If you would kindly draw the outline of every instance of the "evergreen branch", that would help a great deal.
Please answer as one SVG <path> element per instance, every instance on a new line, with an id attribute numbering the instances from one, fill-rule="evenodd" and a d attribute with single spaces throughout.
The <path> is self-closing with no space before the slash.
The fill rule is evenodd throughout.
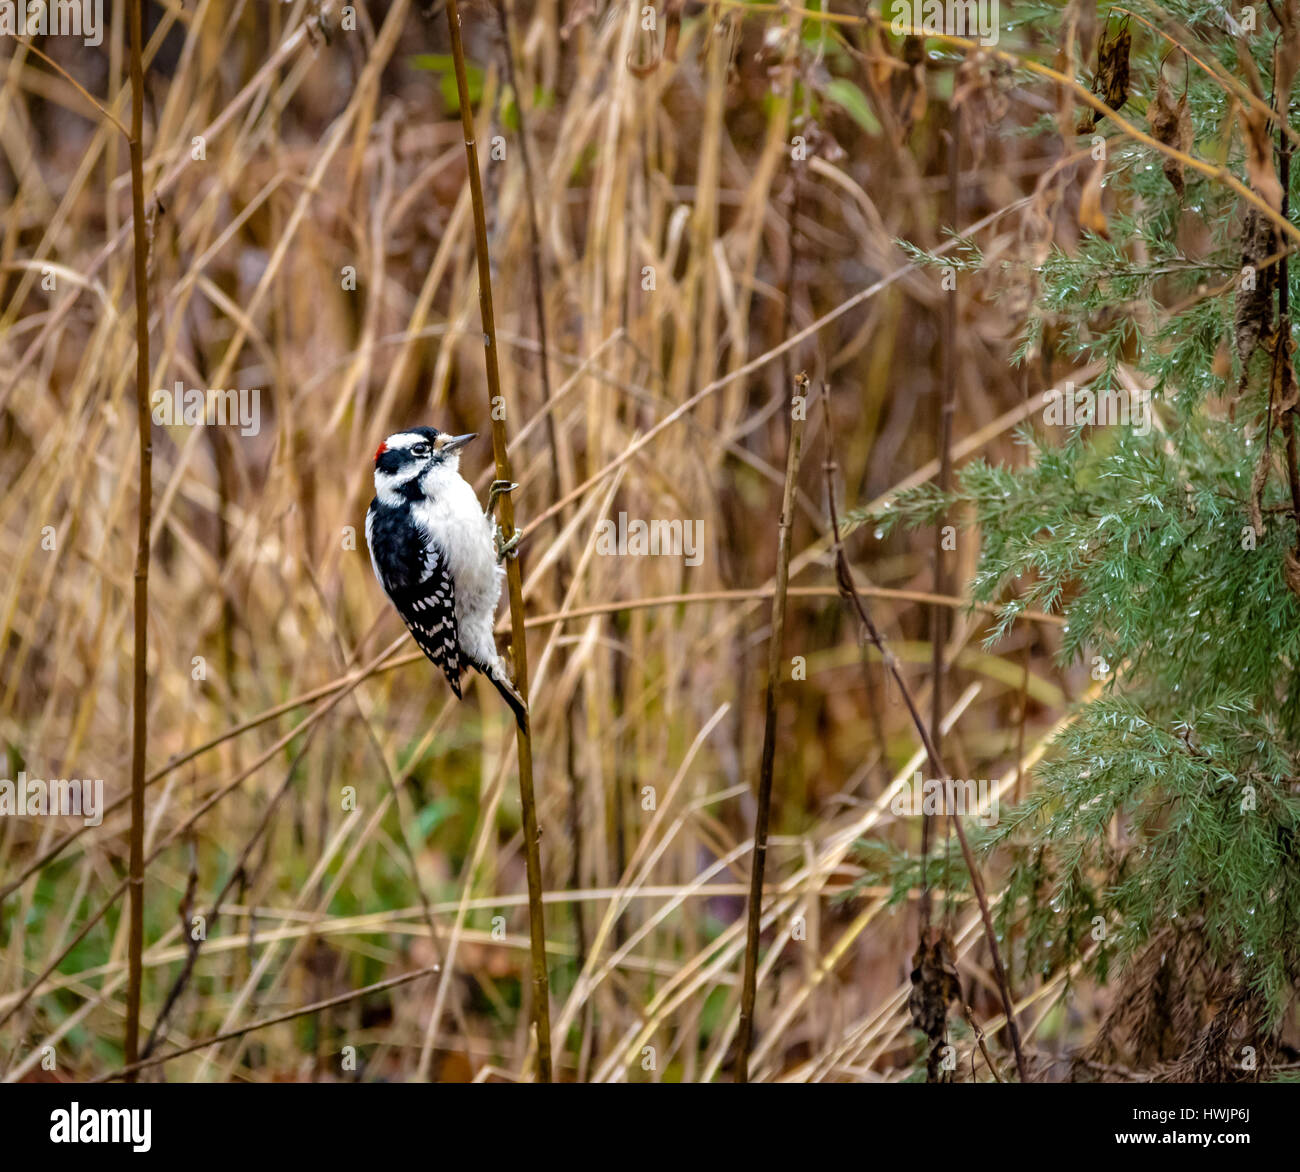
<path id="1" fill-rule="evenodd" d="M 1267 119 L 1271 120 L 1276 117 L 1273 108 L 1256 95 L 1244 84 L 1227 74 L 1221 72 L 1188 48 L 1185 43 L 1134 10 L 1116 5 L 1109 10 L 1124 14 L 1133 18 L 1183 53 L 1188 58 L 1193 61 L 1218 85 Z M 1281 122 L 1278 129 L 1296 144 L 1300 146 L 1300 132 Z"/>

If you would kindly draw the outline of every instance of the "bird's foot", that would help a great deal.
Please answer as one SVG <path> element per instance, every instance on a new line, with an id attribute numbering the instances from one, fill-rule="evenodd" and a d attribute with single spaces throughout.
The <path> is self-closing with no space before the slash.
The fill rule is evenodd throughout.
<path id="1" fill-rule="evenodd" d="M 493 512 L 497 499 L 502 495 L 507 494 L 518 488 L 518 484 L 510 481 L 498 479 L 493 481 L 489 488 L 488 500 L 485 510 L 485 514 L 490 517 Z"/>
<path id="2" fill-rule="evenodd" d="M 503 539 L 499 531 L 495 535 L 495 543 L 498 562 L 504 562 L 507 557 L 517 558 L 517 548 L 522 534 L 516 532 L 508 539 Z"/>

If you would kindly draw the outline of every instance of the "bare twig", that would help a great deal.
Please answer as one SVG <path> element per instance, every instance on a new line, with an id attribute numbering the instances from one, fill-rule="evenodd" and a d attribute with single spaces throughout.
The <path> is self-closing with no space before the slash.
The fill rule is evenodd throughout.
<path id="1" fill-rule="evenodd" d="M 948 291 L 943 310 L 943 339 L 940 380 L 937 456 L 939 467 L 938 487 L 944 494 L 950 490 L 952 477 L 952 424 L 956 406 L 956 364 L 955 360 L 957 295 L 954 289 Z M 930 609 L 931 661 L 932 682 L 930 732 L 937 750 L 942 751 L 942 719 L 944 708 L 944 656 L 948 616 L 945 608 L 933 604 Z M 951 127 L 947 135 L 948 161 L 948 222 L 954 231 L 957 223 L 957 182 L 960 147 L 960 111 L 951 107 Z M 928 859 L 933 833 L 933 815 L 923 811 L 921 846 L 922 874 L 919 913 L 922 943 L 927 941 L 931 918 L 931 901 L 928 874 Z M 934 567 L 934 593 L 941 596 L 948 590 L 942 517 L 936 522 L 933 547 Z"/>
<path id="2" fill-rule="evenodd" d="M 785 619 L 795 487 L 799 469 L 809 384 L 808 376 L 801 372 L 795 376 L 791 431 L 779 528 L 776 577 L 768 650 L 768 672 L 765 690 L 765 719 L 760 764 L 747 922 L 747 930 L 735 1076 L 736 1082 L 747 1083 L 749 1058 L 752 1041 L 759 939 L 762 909 L 762 889 L 766 858 L 775 752 L 778 689 L 782 667 L 782 648 Z"/>
<path id="3" fill-rule="evenodd" d="M 1277 300 L 1278 306 L 1278 325 L 1274 362 L 1280 364 L 1282 402 L 1290 402 L 1294 388 L 1294 369 L 1292 363 L 1292 333 L 1289 303 L 1288 258 L 1284 255 L 1279 263 Z M 1282 411 L 1281 420 L 1286 447 L 1285 460 L 1297 531 L 1297 545 L 1294 554 L 1288 556 L 1287 566 L 1300 565 L 1300 457 L 1295 430 L 1296 405 L 1292 404 Z M 1279 126 L 1278 146 L 1280 183 L 1282 192 L 1281 212 L 1289 219 L 1290 204 L 1289 199 L 1293 144 Z M 1278 380 L 1270 379 L 1270 398 Z"/>
<path id="4" fill-rule="evenodd" d="M 514 93 L 530 240 L 529 258 L 532 279 L 534 307 L 538 333 L 539 371 L 548 443 L 552 456 L 553 486 L 556 497 L 560 496 L 560 456 L 554 413 L 550 408 L 552 393 L 549 368 L 550 361 L 545 308 L 545 293 L 541 255 L 541 236 L 536 207 L 535 180 L 528 134 L 524 98 L 515 69 L 512 33 L 511 0 L 495 0 L 503 42 L 503 53 L 507 80 Z"/>
<path id="5" fill-rule="evenodd" d="M 55 70 L 70 84 L 128 139 L 132 137 L 131 133 L 112 112 L 107 109 L 58 63 L 29 41 L 24 41 L 23 47 Z"/>
<path id="6" fill-rule="evenodd" d="M 226 897 L 246 873 L 248 861 L 255 846 L 263 837 L 270 825 L 272 818 L 289 787 L 320 726 L 318 722 L 309 729 L 285 774 L 283 781 L 266 806 L 255 828 L 242 847 L 229 872 L 226 882 L 214 898 L 205 916 L 205 922 L 210 925 L 216 924 Z M 163 1035 L 171 1013 L 191 979 L 206 936 L 190 934 L 186 958 L 166 995 L 146 1041 L 141 1058 L 148 1059 Z"/>
<path id="7" fill-rule="evenodd" d="M 133 727 L 130 817 L 128 978 L 124 1053 L 128 1067 L 138 1058 L 143 938 L 145 775 L 147 740 L 147 641 L 152 481 L 152 461 L 149 377 L 148 227 L 145 213 L 143 163 L 143 118 L 144 92 L 141 0 L 131 0 L 128 16 L 130 35 L 129 63 L 132 98 L 132 124 L 129 145 L 132 197 L 136 351 L 136 401 L 139 442 L 139 484 L 137 550 L 134 577 Z"/>
<path id="8" fill-rule="evenodd" d="M 174 1059 L 264 1028 L 394 988 L 440 971 L 437 964 L 391 978 L 250 1023 L 232 1029 L 159 1055 L 128 1064 L 117 1070 L 87 1081 L 99 1083 L 117 1080 L 132 1081 L 139 1070 L 163 1064 Z"/>
<path id="9" fill-rule="evenodd" d="M 826 415 L 828 444 L 825 466 L 836 571 L 842 594 L 852 604 L 863 627 L 897 684 L 936 776 L 944 778 L 949 776 L 917 707 L 895 657 L 887 647 L 874 624 L 856 587 L 840 536 L 834 489 L 835 464 L 830 430 L 829 390 L 823 388 L 823 404 Z M 955 813 L 950 812 L 951 821 L 958 838 L 978 904 L 1002 1002 L 1019 1075 L 1022 1083 L 1028 1080 L 1013 1003 L 982 879 L 962 824 Z"/>
<path id="10" fill-rule="evenodd" d="M 536 186 L 523 92 L 516 71 L 513 35 L 513 0 L 496 0 L 507 80 L 514 94 L 529 232 L 529 257 L 533 300 L 538 334 L 538 359 L 545 425 L 552 466 L 551 487 L 556 500 L 562 495 L 564 486 L 549 367 L 550 357 L 546 316 L 541 234 L 537 211 Z M 583 853 L 583 827 L 580 812 L 581 801 L 580 776 L 574 761 L 574 721 L 579 708 L 577 690 L 565 711 L 569 795 L 568 824 L 571 841 L 570 886 L 580 887 Z M 567 550 L 563 548 L 558 553 L 556 570 L 558 593 L 563 596 L 572 577 Z M 586 935 L 582 905 L 574 904 L 573 911 L 579 947 L 578 962 L 580 969 L 586 958 Z"/>

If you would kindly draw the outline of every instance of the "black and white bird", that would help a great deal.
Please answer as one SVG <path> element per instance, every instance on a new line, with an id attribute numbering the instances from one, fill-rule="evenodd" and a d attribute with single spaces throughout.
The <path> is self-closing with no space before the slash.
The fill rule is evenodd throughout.
<path id="1" fill-rule="evenodd" d="M 391 434 L 377 449 L 374 459 L 375 496 L 367 512 L 365 530 L 374 573 L 424 654 L 443 671 L 456 697 L 461 698 L 460 676 L 468 665 L 486 676 L 509 704 L 521 729 L 527 726 L 527 706 L 514 687 L 495 645 L 494 623 L 504 575 L 501 559 L 510 552 L 518 537 L 503 545 L 491 514 L 497 495 L 517 487 L 507 482 L 493 481 L 486 513 L 459 469 L 460 451 L 476 434 L 450 435 L 426 426 Z"/>

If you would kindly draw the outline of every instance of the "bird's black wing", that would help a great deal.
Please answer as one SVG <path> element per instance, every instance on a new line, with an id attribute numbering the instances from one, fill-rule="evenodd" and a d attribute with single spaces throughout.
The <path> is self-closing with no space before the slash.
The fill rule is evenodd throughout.
<path id="1" fill-rule="evenodd" d="M 424 579 L 394 598 L 395 605 L 420 648 L 431 661 L 443 671 L 454 693 L 460 698 L 460 677 L 464 669 L 455 616 L 455 587 L 446 559 L 440 551 L 430 550 L 426 557 L 426 575 Z"/>
<path id="2" fill-rule="evenodd" d="M 465 666 L 459 643 L 455 611 L 455 586 L 445 555 L 415 527 L 389 516 L 381 509 L 371 513 L 367 526 L 375 569 L 381 583 L 421 650 L 444 673 L 456 697 L 461 698 L 460 678 Z M 378 548 L 383 549 L 384 557 L 375 556 Z"/>

